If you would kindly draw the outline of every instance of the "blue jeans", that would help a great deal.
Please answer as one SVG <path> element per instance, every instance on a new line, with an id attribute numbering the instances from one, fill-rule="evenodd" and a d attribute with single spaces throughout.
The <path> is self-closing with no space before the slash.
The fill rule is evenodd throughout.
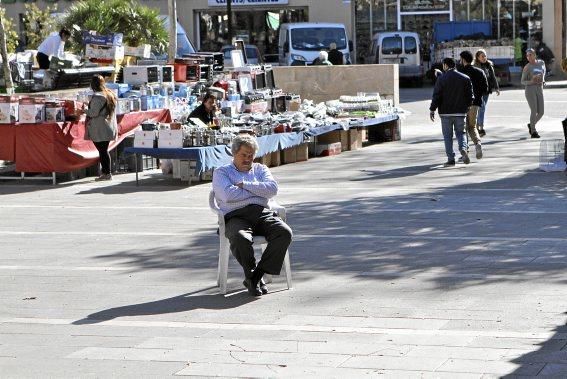
<path id="1" fill-rule="evenodd" d="M 467 145 L 465 133 L 465 116 L 441 116 L 442 134 L 443 132 L 446 155 L 450 161 L 455 160 L 455 154 L 453 148 L 453 129 L 455 133 L 457 138 L 459 151 L 467 149 Z"/>
<path id="2" fill-rule="evenodd" d="M 479 128 L 483 128 L 484 124 L 484 119 L 487 102 L 488 102 L 489 94 L 485 94 L 482 98 L 482 105 L 479 109 L 477 117 L 477 127 Z"/>

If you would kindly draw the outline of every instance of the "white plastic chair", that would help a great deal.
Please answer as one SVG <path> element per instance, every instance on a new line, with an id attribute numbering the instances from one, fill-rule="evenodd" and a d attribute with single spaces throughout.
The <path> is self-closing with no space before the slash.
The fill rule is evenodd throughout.
<path id="1" fill-rule="evenodd" d="M 219 259 L 217 277 L 217 284 L 220 288 L 220 294 L 226 294 L 227 290 L 227 285 L 228 265 L 230 253 L 230 244 L 225 235 L 225 222 L 224 217 L 218 206 L 215 197 L 214 191 L 211 191 L 209 195 L 209 205 L 211 209 L 218 216 L 219 234 Z M 291 267 L 290 260 L 290 253 L 288 249 L 285 256 L 283 268 L 285 272 L 288 289 L 292 289 Z M 286 211 L 284 207 L 278 204 L 275 200 L 271 199 L 268 204 L 270 209 L 278 213 L 282 220 L 286 221 Z M 261 246 L 262 252 L 263 252 L 267 245 L 266 239 L 262 236 L 254 236 L 254 246 Z M 270 274 L 264 274 L 265 283 L 271 283 L 272 279 Z"/>

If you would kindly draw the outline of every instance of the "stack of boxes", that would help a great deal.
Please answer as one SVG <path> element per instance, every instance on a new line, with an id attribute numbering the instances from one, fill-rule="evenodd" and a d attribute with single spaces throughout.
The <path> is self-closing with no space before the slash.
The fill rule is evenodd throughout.
<path id="1" fill-rule="evenodd" d="M 19 117 L 18 108 L 19 105 L 18 100 L 15 96 L 0 96 L 0 123 L 4 124 L 13 123 L 17 122 Z"/>
<path id="2" fill-rule="evenodd" d="M 83 42 L 85 45 L 85 57 L 104 65 L 112 64 L 115 69 L 115 73 L 113 76 L 113 80 L 115 80 L 121 64 L 124 59 L 123 35 L 120 33 L 114 33 L 107 35 L 99 35 L 86 32 L 83 35 Z"/>

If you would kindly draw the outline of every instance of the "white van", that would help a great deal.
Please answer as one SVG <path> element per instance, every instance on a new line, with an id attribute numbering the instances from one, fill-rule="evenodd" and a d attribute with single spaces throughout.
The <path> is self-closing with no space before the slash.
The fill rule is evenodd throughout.
<path id="1" fill-rule="evenodd" d="M 424 74 L 421 60 L 419 35 L 413 32 L 394 31 L 396 32 L 381 32 L 374 34 L 369 55 L 367 56 L 366 63 L 381 64 L 399 64 L 399 76 L 401 80 L 414 80 L 419 87 L 423 84 L 423 78 Z"/>
<path id="2" fill-rule="evenodd" d="M 350 57 L 349 42 L 344 24 L 324 23 L 306 23 L 285 23 L 280 25 L 279 40 L 279 61 L 280 65 L 310 65 L 318 57 L 321 50 L 328 50 L 331 43 L 335 43 L 337 47 L 343 54 L 345 63 L 350 64 Z"/>

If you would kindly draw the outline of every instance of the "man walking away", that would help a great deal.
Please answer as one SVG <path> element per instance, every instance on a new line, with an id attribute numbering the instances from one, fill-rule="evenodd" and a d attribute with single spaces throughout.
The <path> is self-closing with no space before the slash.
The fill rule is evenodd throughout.
<path id="1" fill-rule="evenodd" d="M 443 61 L 443 69 L 445 72 L 437 79 L 432 98 L 430 109 L 430 117 L 431 121 L 435 121 L 435 111 L 438 110 L 441 121 L 446 154 L 448 159 L 443 167 L 450 167 L 455 165 L 455 154 L 453 148 L 453 130 L 456 135 L 459 149 L 464 163 L 469 165 L 470 161 L 467 151 L 467 144 L 464 132 L 465 117 L 468 109 L 473 102 L 474 96 L 471 81 L 469 77 L 456 71 L 455 66 L 455 59 L 446 57 Z"/>
<path id="2" fill-rule="evenodd" d="M 462 67 L 459 71 L 468 76 L 471 80 L 473 88 L 474 98 L 473 104 L 470 106 L 466 116 L 466 127 L 468 135 L 475 145 L 476 155 L 476 159 L 481 159 L 483 155 L 482 147 L 480 137 L 476 125 L 479 108 L 482 106 L 483 96 L 488 93 L 488 82 L 485 73 L 480 69 L 472 65 L 473 59 L 473 55 L 470 51 L 466 50 L 460 53 Z"/>

